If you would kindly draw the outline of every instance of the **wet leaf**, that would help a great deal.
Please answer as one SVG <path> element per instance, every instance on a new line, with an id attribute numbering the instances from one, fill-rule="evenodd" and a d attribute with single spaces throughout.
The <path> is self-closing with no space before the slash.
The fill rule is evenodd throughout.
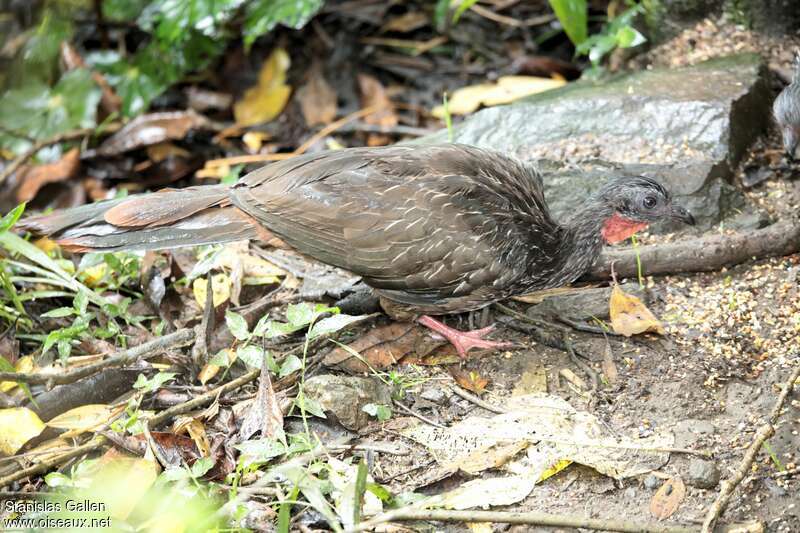
<path id="1" fill-rule="evenodd" d="M 13 227 L 19 219 L 23 213 L 25 209 L 25 204 L 20 204 L 0 219 L 0 232 L 4 232 L 7 231 Z"/>
<path id="2" fill-rule="evenodd" d="M 209 123 L 206 118 L 192 110 L 173 112 L 161 112 L 142 115 L 131 121 L 113 135 L 107 139 L 97 148 L 96 153 L 103 156 L 114 156 L 133 150 L 162 143 L 169 140 L 183 140 L 190 131 L 206 128 Z"/>
<path id="3" fill-rule="evenodd" d="M 272 30 L 278 23 L 290 28 L 299 29 L 307 23 L 311 18 L 323 5 L 323 0 L 271 0 L 262 2 L 248 2 L 245 14 L 245 20 L 243 28 L 245 46 L 249 49 L 256 39 Z"/>
<path id="4" fill-rule="evenodd" d="M 27 442 L 34 437 L 38 436 L 46 426 L 44 424 L 34 412 L 27 408 L 23 407 L 18 408 L 0 409 L 0 453 L 7 455 L 13 455 Z"/>
<path id="5" fill-rule="evenodd" d="M 662 324 L 642 302 L 635 296 L 625 293 L 616 283 L 613 288 L 609 304 L 609 311 L 612 327 L 615 332 L 629 337 L 636 334 L 647 332 L 653 332 L 664 335 L 665 331 Z"/>
<path id="6" fill-rule="evenodd" d="M 271 121 L 283 111 L 291 93 L 291 88 L 286 82 L 286 74 L 291 63 L 288 53 L 281 48 L 276 48 L 263 64 L 260 71 L 257 85 L 247 90 L 241 99 L 234 104 L 234 116 L 238 126 L 249 126 Z"/>
<path id="7" fill-rule="evenodd" d="M 27 168 L 21 175 L 19 179 L 20 184 L 16 194 L 18 202 L 28 202 L 33 200 L 39 190 L 45 185 L 49 183 L 64 181 L 74 177 L 80 166 L 79 149 L 75 148 L 66 153 L 60 160 L 54 163 L 38 165 Z"/>
<path id="8" fill-rule="evenodd" d="M 510 103 L 523 97 L 553 89 L 564 85 L 566 81 L 528 76 L 503 76 L 498 79 L 496 83 L 486 83 L 465 87 L 455 90 L 449 98 L 449 110 L 450 114 L 462 115 L 471 113 L 483 106 L 488 107 Z M 431 113 L 438 118 L 443 119 L 445 115 L 444 106 L 436 106 Z"/>
<path id="9" fill-rule="evenodd" d="M 297 90 L 297 97 L 306 123 L 309 127 L 321 124 L 328 124 L 336 117 L 337 107 L 337 95 L 325 79 L 321 65 L 315 61 L 310 68 L 307 82 Z"/>
<path id="10" fill-rule="evenodd" d="M 650 503 L 650 511 L 652 515 L 661 520 L 666 519 L 676 512 L 684 498 L 686 493 L 686 489 L 683 481 L 679 478 L 671 478 L 664 483 L 654 495 Z"/>

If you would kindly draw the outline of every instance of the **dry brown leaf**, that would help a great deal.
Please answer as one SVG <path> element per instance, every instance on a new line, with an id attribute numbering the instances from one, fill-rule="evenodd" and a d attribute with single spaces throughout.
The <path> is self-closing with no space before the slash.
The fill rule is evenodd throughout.
<path id="1" fill-rule="evenodd" d="M 450 115 L 460 115 L 472 113 L 483 105 L 487 107 L 510 103 L 523 97 L 553 89 L 564 85 L 565 81 L 529 76 L 503 76 L 498 79 L 496 83 L 485 83 L 461 88 L 454 91 L 448 102 L 448 107 Z M 433 116 L 443 119 L 445 115 L 444 107 L 440 105 L 435 107 L 432 111 Z"/>
<path id="2" fill-rule="evenodd" d="M 479 449 L 445 467 L 450 468 L 454 471 L 459 470 L 469 474 L 476 475 L 485 470 L 498 468 L 505 464 L 512 459 L 521 451 L 527 448 L 532 443 L 529 441 L 522 440 L 520 441 L 505 443 L 498 443 L 488 447 Z"/>
<path id="3" fill-rule="evenodd" d="M 171 157 L 178 157 L 186 159 L 191 158 L 191 153 L 187 150 L 169 142 L 164 142 L 149 146 L 147 149 L 147 154 L 150 161 L 157 163 L 161 162 Z"/>
<path id="4" fill-rule="evenodd" d="M 204 457 L 208 457 L 210 454 L 210 444 L 203 424 L 199 419 L 193 419 L 185 426 L 188 433 L 192 439 L 200 453 Z"/>
<path id="5" fill-rule="evenodd" d="M 381 33 L 390 32 L 407 33 L 426 26 L 429 22 L 428 14 L 421 10 L 415 10 L 389 19 L 380 30 Z"/>
<path id="6" fill-rule="evenodd" d="M 259 387 L 256 398 L 244 417 L 239 434 L 239 441 L 249 440 L 251 436 L 260 430 L 262 438 L 284 439 L 283 426 L 284 421 L 282 412 L 272 384 L 265 360 L 262 366 Z"/>
<path id="7" fill-rule="evenodd" d="M 104 111 L 109 115 L 120 111 L 122 104 L 122 100 L 102 74 L 94 70 L 90 70 L 90 74 L 92 78 L 101 90 L 101 104 Z M 83 58 L 75 48 L 67 41 L 62 41 L 61 46 L 61 58 L 66 70 L 72 70 L 80 68 L 88 68 Z"/>
<path id="8" fill-rule="evenodd" d="M 618 284 L 614 284 L 609 304 L 609 311 L 612 327 L 615 332 L 628 337 L 637 334 L 647 332 L 653 332 L 664 335 L 665 331 L 662 324 L 642 302 L 635 296 L 625 293 Z"/>
<path id="9" fill-rule="evenodd" d="M 237 126 L 250 126 L 270 121 L 277 117 L 284 109 L 289 99 L 291 92 L 291 87 L 286 84 L 286 75 L 291 63 L 288 53 L 283 48 L 276 48 L 264 62 L 260 70 L 258 84 L 246 91 L 241 99 L 234 104 L 234 115 Z"/>
<path id="10" fill-rule="evenodd" d="M 476 371 L 463 369 L 454 366 L 448 368 L 450 374 L 462 388 L 466 389 L 479 395 L 483 394 L 488 383 L 488 380 L 484 378 Z"/>
<path id="11" fill-rule="evenodd" d="M 297 92 L 297 96 L 306 124 L 310 127 L 320 124 L 327 124 L 335 119 L 337 111 L 337 95 L 325 79 L 321 65 L 315 61 L 310 68 L 308 80 Z"/>
<path id="12" fill-rule="evenodd" d="M 191 110 L 185 111 L 161 112 L 142 115 L 134 119 L 113 135 L 104 141 L 96 150 L 96 155 L 107 156 L 113 156 L 137 149 L 171 140 L 181 140 L 185 138 L 189 131 L 207 127 L 210 123 L 205 117 Z"/>
<path id="13" fill-rule="evenodd" d="M 326 356 L 323 362 L 326 366 L 338 366 L 351 372 L 357 373 L 368 372 L 372 369 L 381 370 L 396 363 L 408 354 L 414 352 L 416 345 L 425 334 L 422 329 L 411 323 L 402 323 L 398 322 L 375 328 L 346 347 L 337 347 Z M 359 356 L 354 355 L 355 351 Z"/>
<path id="14" fill-rule="evenodd" d="M 394 107 L 388 96 L 384 87 L 376 78 L 365 74 L 358 74 L 358 81 L 361 94 L 361 102 L 363 108 L 372 107 L 378 107 L 380 110 L 365 117 L 364 122 L 384 128 L 390 128 L 398 125 L 398 118 L 395 112 Z M 388 144 L 391 140 L 388 136 L 380 134 L 372 134 L 368 137 L 367 144 L 370 146 L 375 146 Z"/>
<path id="15" fill-rule="evenodd" d="M 668 518 L 677 510 L 684 498 L 686 493 L 686 489 L 683 481 L 679 478 L 671 478 L 664 483 L 661 487 L 654 495 L 650 503 L 650 511 L 653 516 L 661 520 Z"/>
<path id="16" fill-rule="evenodd" d="M 46 184 L 68 180 L 76 174 L 80 166 L 79 148 L 74 148 L 68 152 L 58 161 L 54 163 L 38 165 L 32 167 L 28 167 L 21 175 L 19 187 L 16 194 L 18 202 L 26 202 L 31 201 L 42 187 Z"/>

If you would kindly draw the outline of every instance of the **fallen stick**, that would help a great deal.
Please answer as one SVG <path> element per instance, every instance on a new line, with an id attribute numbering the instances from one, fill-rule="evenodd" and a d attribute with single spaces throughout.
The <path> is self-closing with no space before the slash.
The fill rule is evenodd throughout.
<path id="1" fill-rule="evenodd" d="M 739 466 L 731 478 L 722 481 L 719 495 L 710 507 L 706 515 L 701 532 L 710 533 L 713 529 L 716 521 L 724 511 L 731 499 L 736 488 L 748 474 L 764 442 L 774 434 L 774 425 L 779 418 L 788 396 L 793 389 L 795 383 L 800 377 L 800 356 L 795 359 L 796 366 L 784 383 L 780 394 L 769 416 L 769 420 L 757 430 L 753 440 Z"/>
<path id="2" fill-rule="evenodd" d="M 192 329 L 183 329 L 175 332 L 117 353 L 99 362 L 74 369 L 74 370 L 60 374 L 0 372 L 0 381 L 23 382 L 29 384 L 46 384 L 50 388 L 54 385 L 60 385 L 72 383 L 80 379 L 90 376 L 99 371 L 110 367 L 127 365 L 141 358 L 147 359 L 154 356 L 169 348 L 175 347 L 193 341 L 195 334 Z"/>
<path id="3" fill-rule="evenodd" d="M 683 240 L 671 243 L 642 246 L 637 247 L 644 274 L 649 275 L 688 272 L 711 271 L 742 263 L 752 259 L 789 255 L 800 251 L 800 220 L 793 218 L 779 221 L 765 228 L 731 234 L 718 234 Z M 612 263 L 619 277 L 632 277 L 637 275 L 636 251 L 631 249 L 606 250 L 587 277 L 591 279 L 609 279 Z"/>
<path id="4" fill-rule="evenodd" d="M 399 521 L 415 521 L 424 520 L 450 522 L 481 522 L 534 525 L 559 527 L 582 528 L 609 531 L 640 533 L 697 533 L 697 527 L 635 522 L 622 520 L 586 518 L 569 515 L 561 515 L 538 512 L 469 511 L 449 510 L 432 510 L 403 508 L 378 515 L 347 530 L 346 533 L 355 533 L 368 530 L 380 524 Z M 720 531 L 751 531 L 751 529 L 735 529 L 748 527 L 744 525 L 731 525 Z"/>

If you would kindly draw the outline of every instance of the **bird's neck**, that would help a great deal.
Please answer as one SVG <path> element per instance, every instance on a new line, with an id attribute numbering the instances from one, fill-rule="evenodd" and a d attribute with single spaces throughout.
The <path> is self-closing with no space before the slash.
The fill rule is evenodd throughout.
<path id="1" fill-rule="evenodd" d="M 570 283 L 588 271 L 594 264 L 598 258 L 605 242 L 604 235 L 604 230 L 615 215 L 614 210 L 603 203 L 593 198 L 588 201 L 567 220 L 564 226 L 565 237 L 563 241 L 566 255 L 558 277 L 562 278 L 562 284 Z"/>

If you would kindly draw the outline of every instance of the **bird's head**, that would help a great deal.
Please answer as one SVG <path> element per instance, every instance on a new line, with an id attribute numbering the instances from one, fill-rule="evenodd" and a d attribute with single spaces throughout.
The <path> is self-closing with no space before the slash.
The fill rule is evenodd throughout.
<path id="1" fill-rule="evenodd" d="M 599 192 L 599 197 L 611 215 L 604 220 L 601 231 L 603 239 L 608 243 L 619 242 L 646 228 L 649 224 L 664 220 L 677 220 L 694 226 L 695 220 L 691 213 L 683 207 L 673 202 L 669 193 L 658 181 L 643 176 L 626 176 L 607 183 Z"/>

